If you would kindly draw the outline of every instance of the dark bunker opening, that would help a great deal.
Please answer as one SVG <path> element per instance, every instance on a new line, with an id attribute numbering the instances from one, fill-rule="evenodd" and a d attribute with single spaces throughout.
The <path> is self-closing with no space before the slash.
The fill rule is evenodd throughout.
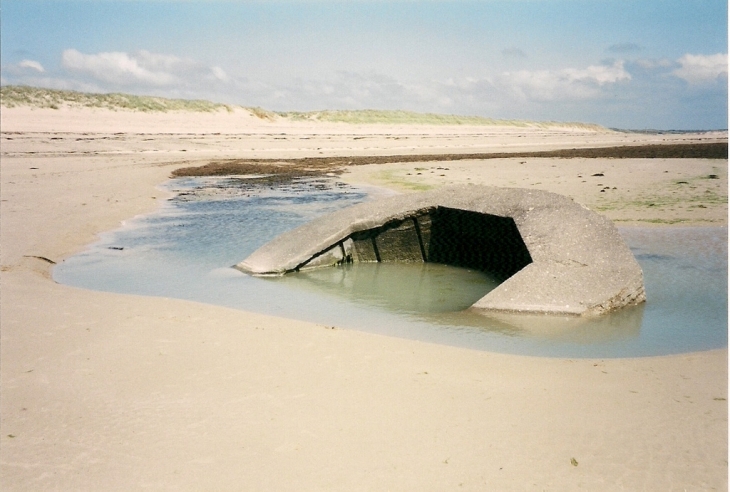
<path id="1" fill-rule="evenodd" d="M 512 218 L 445 207 L 437 207 L 405 219 L 389 222 L 379 227 L 354 233 L 349 237 L 354 243 L 346 261 L 363 262 L 431 262 L 472 269 L 487 273 L 499 282 L 504 281 L 532 262 L 529 252 Z M 341 242 L 340 247 L 345 250 Z"/>

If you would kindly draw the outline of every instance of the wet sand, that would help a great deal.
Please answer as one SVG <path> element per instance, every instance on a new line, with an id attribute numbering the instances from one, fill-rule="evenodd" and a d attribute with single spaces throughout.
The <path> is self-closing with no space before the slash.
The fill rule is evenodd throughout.
<path id="1" fill-rule="evenodd" d="M 221 159 L 292 158 L 326 156 L 494 152 L 504 150 L 620 146 L 630 140 L 655 143 L 727 141 L 727 134 L 646 135 L 491 128 L 387 127 L 274 123 L 250 119 L 197 119 L 184 114 L 142 115 L 108 111 L 44 112 L 2 109 L 0 313 L 0 479 L 3 490 L 71 489 L 280 490 L 447 490 L 618 490 L 727 489 L 727 350 L 640 359 L 570 360 L 501 355 L 363 333 L 183 301 L 87 291 L 56 284 L 49 278 L 49 269 L 128 217 L 154 210 L 165 194 L 155 187 L 177 169 Z M 535 187 L 566 194 L 624 224 L 727 225 L 727 159 L 557 159 L 531 157 L 449 162 L 371 164 L 347 168 L 342 178 L 407 191 L 456 182 Z"/>

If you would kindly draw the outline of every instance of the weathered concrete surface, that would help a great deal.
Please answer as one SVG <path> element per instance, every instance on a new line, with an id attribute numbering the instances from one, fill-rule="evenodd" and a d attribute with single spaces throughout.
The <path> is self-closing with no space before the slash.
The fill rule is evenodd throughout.
<path id="1" fill-rule="evenodd" d="M 510 312 L 564 314 L 591 316 L 645 301 L 642 270 L 611 221 L 561 195 L 537 190 L 466 185 L 441 188 L 430 192 L 400 195 L 377 201 L 362 203 L 322 217 L 282 235 L 260 248 L 236 266 L 239 270 L 254 275 L 279 275 L 305 268 L 332 265 L 346 261 L 429 261 L 428 230 L 432 218 L 438 218 L 441 210 L 474 212 L 513 220 L 519 235 L 503 241 L 480 243 L 501 248 L 496 261 L 505 258 L 516 273 L 506 270 L 508 278 L 496 288 L 474 304 L 471 309 L 489 312 Z M 389 245 L 384 255 L 378 255 L 378 244 Z M 466 253 L 470 249 L 468 244 L 460 244 Z M 374 250 L 367 250 L 368 241 L 372 242 Z M 509 236 L 508 225 L 502 234 Z M 529 253 L 517 251 L 522 247 Z"/>

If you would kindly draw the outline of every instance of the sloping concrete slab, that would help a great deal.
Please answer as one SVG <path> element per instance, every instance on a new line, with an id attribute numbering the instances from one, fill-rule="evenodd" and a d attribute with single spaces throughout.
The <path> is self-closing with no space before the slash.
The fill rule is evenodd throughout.
<path id="1" fill-rule="evenodd" d="M 547 313 L 592 316 L 646 301 L 642 270 L 611 221 L 564 196 L 537 190 L 466 185 L 441 188 L 430 192 L 399 195 L 376 201 L 362 203 L 319 218 L 281 235 L 260 248 L 235 267 L 242 271 L 254 275 L 280 275 L 301 269 L 328 266 L 350 261 L 427 261 L 438 256 L 436 249 L 438 228 L 434 224 L 445 217 L 459 217 L 458 212 L 463 211 L 465 234 L 461 235 L 452 227 L 447 236 L 457 236 L 457 248 L 465 248 L 464 261 L 486 262 L 487 268 L 506 262 L 506 280 L 474 304 L 471 309 L 487 312 Z M 500 237 L 490 237 L 490 231 L 472 229 L 490 228 L 489 224 L 501 224 Z M 473 221 L 478 215 L 510 221 Z M 510 235 L 511 221 L 519 234 Z M 457 212 L 445 216 L 443 210 Z"/>

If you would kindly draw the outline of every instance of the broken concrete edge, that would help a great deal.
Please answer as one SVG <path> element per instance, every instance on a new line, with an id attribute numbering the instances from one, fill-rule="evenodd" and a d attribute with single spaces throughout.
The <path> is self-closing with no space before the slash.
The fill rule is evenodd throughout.
<path id="1" fill-rule="evenodd" d="M 501 304 L 488 301 L 489 293 L 467 309 L 472 312 L 489 316 L 501 314 L 509 316 L 526 314 L 591 318 L 599 317 L 624 307 L 635 306 L 646 302 L 646 294 L 643 281 L 643 274 L 639 273 L 629 285 L 631 286 L 622 288 L 617 294 L 610 298 L 598 303 L 574 306 L 550 303 L 534 304 L 523 304 L 505 303 Z"/>
<path id="2" fill-rule="evenodd" d="M 246 259 L 233 266 L 244 273 L 255 276 L 282 276 L 288 273 L 314 268 L 340 265 L 346 254 L 338 258 L 336 253 L 337 249 L 346 249 L 345 242 L 352 240 L 352 235 L 377 228 L 386 227 L 391 224 L 405 221 L 411 218 L 426 215 L 437 209 L 438 205 L 432 205 L 400 211 L 383 221 L 379 221 L 368 218 L 353 221 L 345 227 L 336 230 L 320 240 L 318 244 L 326 244 L 326 247 L 317 246 L 300 251 L 296 256 L 290 256 L 278 263 L 272 263 L 261 258 L 263 252 L 267 247 L 275 248 L 278 243 L 287 241 L 290 237 L 296 237 L 300 231 L 308 230 L 315 224 L 336 219 L 337 214 L 344 212 L 350 212 L 355 208 L 375 202 L 364 202 L 316 219 L 283 234 L 261 247 Z M 331 261 L 317 262 L 316 259 L 324 259 L 329 252 L 336 252 Z"/>
<path id="3" fill-rule="evenodd" d="M 382 228 L 428 214 L 443 207 L 513 220 L 531 258 L 531 263 L 518 271 L 472 306 L 475 312 L 536 313 L 575 316 L 598 316 L 622 307 L 646 301 L 641 268 L 611 221 L 566 197 L 545 191 L 469 185 L 443 188 L 428 192 L 391 197 L 375 202 L 366 202 L 329 214 L 281 235 L 262 247 L 235 267 L 251 275 L 281 275 L 294 271 L 340 264 L 348 261 L 348 241 L 361 232 Z"/>

